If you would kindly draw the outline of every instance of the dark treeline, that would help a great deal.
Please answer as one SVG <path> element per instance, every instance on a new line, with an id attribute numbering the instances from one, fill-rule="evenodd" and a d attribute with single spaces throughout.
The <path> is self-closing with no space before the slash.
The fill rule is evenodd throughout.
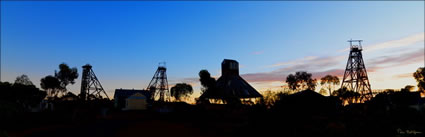
<path id="1" fill-rule="evenodd" d="M 0 82 L 0 136 L 131 136 L 241 136 L 271 136 L 304 137 L 318 136 L 329 137 L 373 137 L 382 136 L 386 137 L 423 136 L 425 129 L 424 99 L 418 94 L 423 93 L 425 85 L 425 68 L 419 68 L 413 75 L 417 82 L 418 92 L 412 92 L 413 88 L 409 85 L 397 91 L 387 90 L 364 102 L 359 101 L 359 94 L 343 88 L 339 89 L 335 88 L 339 83 L 339 78 L 330 75 L 322 78 L 320 83 L 325 89 L 318 93 L 314 90 L 317 84 L 317 80 L 312 78 L 311 74 L 306 72 L 298 72 L 287 77 L 288 88 L 280 92 L 265 91 L 262 98 L 254 100 L 241 100 L 233 98 L 211 99 L 200 97 L 195 105 L 180 102 L 194 92 L 190 85 L 183 83 L 176 84 L 170 91 L 176 102 L 155 102 L 149 106 L 149 110 L 139 111 L 121 111 L 114 108 L 114 100 L 94 98 L 90 100 L 80 100 L 79 96 L 67 91 L 66 86 L 72 83 L 78 76 L 78 72 L 62 65 L 63 74 L 60 70 L 53 76 L 44 77 L 45 82 L 42 90 L 35 87 L 26 75 L 18 76 L 14 83 Z M 199 74 L 202 87 L 202 94 L 216 92 L 215 80 L 206 70 L 202 70 Z M 331 96 L 322 96 L 326 94 Z"/>

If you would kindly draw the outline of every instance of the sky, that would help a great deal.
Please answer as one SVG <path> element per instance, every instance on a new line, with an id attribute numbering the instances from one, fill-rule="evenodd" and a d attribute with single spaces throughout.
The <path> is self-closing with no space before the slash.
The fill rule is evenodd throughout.
<path id="1" fill-rule="evenodd" d="M 219 2 L 185 1 L 78 1 L 1 1 L 1 80 L 12 82 L 20 75 L 26 74 L 38 88 L 40 79 L 48 75 L 53 75 L 59 64 L 64 62 L 72 67 L 77 67 L 81 76 L 81 65 L 90 64 L 109 96 L 113 96 L 114 89 L 143 89 L 147 87 L 160 62 L 166 62 L 168 81 L 171 86 L 176 83 L 185 82 L 191 84 L 195 91 L 192 97 L 199 97 L 200 87 L 198 72 L 205 68 L 217 79 L 221 74 L 220 70 L 222 59 L 234 59 L 239 62 L 241 76 L 260 92 L 267 90 L 279 90 L 285 83 L 286 76 L 297 71 L 307 71 L 318 79 L 327 74 L 342 76 L 347 62 L 349 50 L 349 39 L 363 39 L 363 56 L 368 73 L 372 89 L 402 88 L 406 85 L 417 85 L 411 74 L 424 65 L 424 1 L 369 1 L 357 2 L 323 1 L 316 2 L 274 1 L 265 2 L 253 1 L 223 1 Z M 81 77 L 79 77 L 74 85 L 67 86 L 70 92 L 79 93 Z"/>

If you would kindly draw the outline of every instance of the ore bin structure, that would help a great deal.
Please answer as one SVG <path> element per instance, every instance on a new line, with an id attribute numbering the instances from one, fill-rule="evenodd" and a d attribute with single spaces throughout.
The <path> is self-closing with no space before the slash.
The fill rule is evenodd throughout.
<path id="1" fill-rule="evenodd" d="M 263 97 L 260 93 L 247 82 L 239 75 L 239 64 L 237 61 L 228 59 L 224 59 L 221 65 L 222 69 L 222 76 L 217 80 L 216 85 L 217 91 L 213 92 L 208 92 L 204 93 L 201 97 L 203 98 L 210 99 L 226 99 L 231 98 L 246 99 Z"/>

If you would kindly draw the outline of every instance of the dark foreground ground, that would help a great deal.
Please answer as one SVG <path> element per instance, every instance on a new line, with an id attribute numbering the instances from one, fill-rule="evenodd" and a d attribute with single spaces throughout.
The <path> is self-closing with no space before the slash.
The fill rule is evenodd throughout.
<path id="1" fill-rule="evenodd" d="M 13 119 L 6 120 L 7 122 L 2 123 L 3 132 L 0 136 L 21 137 L 94 137 L 98 136 L 107 137 L 133 137 L 142 136 L 146 137 L 165 136 L 177 136 L 194 137 L 203 136 L 208 137 L 221 136 L 272 136 L 299 137 L 308 136 L 315 137 L 319 136 L 330 137 L 385 137 L 424 136 L 423 132 L 425 128 L 425 117 L 422 113 L 408 109 L 400 109 L 391 112 L 375 110 L 369 113 L 368 108 L 361 104 L 343 108 L 337 111 L 321 112 L 312 111 L 315 108 L 303 108 L 279 110 L 271 110 L 256 106 L 244 106 L 208 105 L 199 106 L 184 104 L 179 104 L 165 107 L 172 112 L 160 112 L 159 108 L 152 108 L 146 111 L 124 111 L 95 109 L 89 108 L 75 108 L 69 111 L 55 112 L 48 112 L 26 113 L 18 115 Z"/>

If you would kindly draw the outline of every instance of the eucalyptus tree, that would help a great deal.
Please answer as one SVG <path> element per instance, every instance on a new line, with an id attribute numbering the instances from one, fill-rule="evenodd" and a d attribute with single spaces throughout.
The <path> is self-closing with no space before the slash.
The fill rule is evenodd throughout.
<path id="1" fill-rule="evenodd" d="M 335 86 L 339 85 L 340 81 L 338 77 L 337 76 L 327 75 L 323 77 L 322 77 L 320 81 L 321 81 L 320 84 L 325 87 L 326 87 L 329 92 L 329 95 L 332 95 L 332 89 L 336 87 Z"/>

